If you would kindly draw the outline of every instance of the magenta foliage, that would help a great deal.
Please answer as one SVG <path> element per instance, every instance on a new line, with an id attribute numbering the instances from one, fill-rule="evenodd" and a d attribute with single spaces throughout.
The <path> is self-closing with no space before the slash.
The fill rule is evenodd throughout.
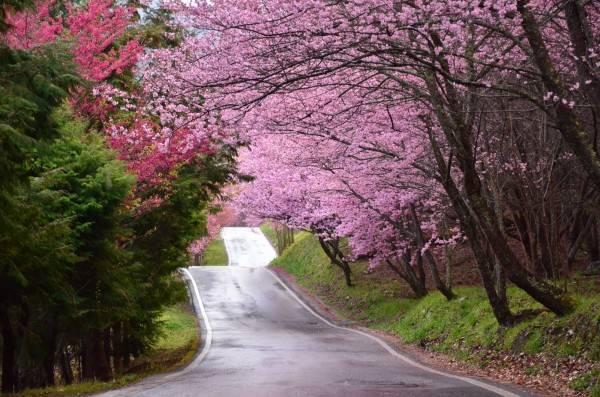
<path id="1" fill-rule="evenodd" d="M 74 59 L 79 66 L 83 76 L 92 81 L 102 81 L 114 73 L 119 74 L 135 64 L 143 48 L 137 40 L 129 40 L 117 50 L 114 47 L 118 39 L 123 36 L 130 23 L 133 9 L 117 5 L 111 0 L 90 1 L 84 7 L 75 7 L 68 5 L 66 18 L 54 17 L 51 11 L 56 4 L 56 0 L 45 0 L 37 3 L 36 9 L 24 11 L 7 15 L 7 23 L 13 26 L 5 36 L 6 42 L 10 47 L 28 49 L 60 40 L 72 42 Z"/>
<path id="2" fill-rule="evenodd" d="M 217 213 L 210 212 L 207 217 L 207 235 L 200 238 L 191 243 L 187 250 L 194 255 L 199 255 L 203 253 L 206 248 L 218 235 L 222 227 L 231 226 L 238 220 L 238 214 L 234 211 L 232 207 L 224 203 L 216 202 L 212 205 L 221 208 Z"/>

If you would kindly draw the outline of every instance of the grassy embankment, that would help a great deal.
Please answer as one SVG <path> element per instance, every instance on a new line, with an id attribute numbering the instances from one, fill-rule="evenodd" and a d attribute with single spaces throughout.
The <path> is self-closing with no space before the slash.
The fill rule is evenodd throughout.
<path id="1" fill-rule="evenodd" d="M 83 396 L 128 385 L 152 374 L 174 370 L 183 366 L 192 360 L 198 348 L 199 342 L 197 322 L 193 310 L 188 303 L 182 303 L 165 309 L 161 316 L 163 333 L 156 342 L 151 352 L 146 355 L 135 360 L 129 371 L 110 382 L 88 382 L 42 389 L 33 389 L 7 396 L 16 397 L 42 396 L 49 397 Z"/>
<path id="2" fill-rule="evenodd" d="M 482 366 L 486 366 L 486 360 L 497 359 L 490 352 L 533 355 L 541 353 L 558 358 L 577 356 L 596 363 L 600 363 L 600 293 L 588 283 L 586 288 L 582 282 L 573 294 L 578 304 L 575 312 L 561 319 L 546 311 L 509 329 L 499 329 L 491 311 L 483 289 L 476 286 L 456 287 L 458 299 L 448 303 L 439 292 L 433 292 L 421 300 L 412 299 L 404 286 L 394 278 L 377 271 L 372 273 L 366 273 L 367 264 L 363 262 L 352 264 L 355 287 L 349 288 L 344 285 L 341 272 L 329 264 L 316 239 L 308 233 L 300 233 L 296 238 L 295 243 L 273 262 L 272 266 L 281 268 L 295 277 L 298 283 L 316 294 L 325 303 L 337 310 L 342 316 L 359 322 L 372 328 L 394 334 L 407 343 L 418 344 L 432 350 L 448 354 L 459 360 Z M 576 377 L 569 386 L 581 390 L 587 389 L 592 396 L 600 396 L 600 388 L 597 370 Z M 513 312 L 542 308 L 520 290 L 511 287 L 508 291 Z M 535 364 L 527 370 L 532 374 L 542 369 Z"/>
<path id="3" fill-rule="evenodd" d="M 219 265 L 224 266 L 228 265 L 228 258 L 226 250 L 225 245 L 221 237 L 218 237 L 212 241 L 206 248 L 203 255 L 202 265 L 206 265 L 217 266 Z"/>
<path id="4" fill-rule="evenodd" d="M 268 224 L 266 223 L 260 226 L 260 229 L 265 236 L 269 241 L 274 248 L 277 249 L 277 238 L 275 230 Z"/>

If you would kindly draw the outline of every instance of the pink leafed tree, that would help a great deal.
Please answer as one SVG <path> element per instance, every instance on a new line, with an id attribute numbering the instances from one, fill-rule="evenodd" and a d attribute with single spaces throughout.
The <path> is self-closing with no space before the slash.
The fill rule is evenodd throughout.
<path id="1" fill-rule="evenodd" d="M 323 0 L 263 2 L 219 0 L 192 4 L 174 1 L 168 3 L 186 25 L 202 33 L 189 38 L 180 48 L 160 53 L 159 81 L 151 89 L 158 99 L 152 105 L 159 111 L 169 104 L 192 106 L 194 117 L 188 122 L 224 125 L 243 141 L 256 142 L 259 135 L 280 134 L 274 152 L 285 153 L 287 140 L 301 143 L 302 150 L 293 152 L 291 160 L 306 160 L 319 186 L 332 186 L 327 194 L 317 195 L 319 209 L 335 209 L 335 231 L 353 240 L 352 227 L 344 224 L 346 209 L 341 198 L 360 204 L 401 231 L 399 219 L 409 219 L 415 229 L 415 212 L 424 235 L 413 235 L 425 256 L 442 218 L 435 213 L 449 215 L 467 239 L 497 319 L 505 325 L 514 321 L 503 290 L 506 277 L 556 314 L 567 313 L 572 306 L 561 290 L 546 281 L 556 269 L 545 249 L 532 249 L 532 244 L 548 245 L 549 238 L 560 240 L 560 232 L 527 231 L 531 224 L 554 224 L 548 215 L 518 205 L 535 190 L 529 181 L 535 172 L 567 200 L 577 188 L 558 183 L 556 154 L 566 149 L 556 146 L 562 138 L 585 171 L 577 177 L 577 184 L 583 184 L 587 173 L 591 182 L 600 187 L 600 160 L 585 140 L 595 136 L 591 121 L 598 112 L 598 67 L 597 62 L 598 8 L 570 1 L 568 7 L 557 8 L 558 2 L 533 0 L 408 2 L 400 4 L 377 1 L 331 3 Z M 296 210 L 313 202 L 312 196 L 290 190 Z M 307 172 L 282 177 L 281 182 L 299 183 Z M 552 132 L 533 139 L 525 132 L 533 128 Z M 322 204 L 334 196 L 341 199 L 330 206 Z M 501 157 L 491 155 L 495 147 L 504 150 Z M 270 210 L 264 202 L 256 209 L 278 211 L 275 205 Z M 534 195 L 544 206 L 549 198 Z M 517 175 L 505 173 L 507 169 L 521 170 Z M 509 241 L 516 235 L 520 248 Z M 387 210 L 379 206 L 391 202 Z"/>
<path id="2" fill-rule="evenodd" d="M 143 48 L 137 40 L 133 39 L 128 40 L 117 48 L 117 41 L 122 37 L 129 26 L 134 10 L 128 7 L 117 5 L 111 0 L 90 1 L 83 6 L 75 6 L 67 4 L 66 16 L 54 16 L 56 0 L 44 0 L 38 2 L 35 9 L 14 13 L 9 13 L 6 18 L 7 23 L 12 26 L 4 38 L 7 45 L 13 48 L 30 49 L 60 40 L 72 43 L 72 49 L 75 62 L 79 65 L 83 77 L 92 81 L 98 82 L 106 79 L 114 73 L 118 75 L 135 64 Z"/>
<path id="3" fill-rule="evenodd" d="M 412 165 L 418 164 L 427 169 L 427 153 L 423 152 L 422 134 L 416 132 L 403 142 L 395 142 L 391 137 L 397 135 L 392 126 L 414 129 L 410 118 L 391 124 L 385 107 L 370 106 L 359 111 L 355 108 L 352 118 L 338 128 L 339 134 L 332 140 L 332 131 L 325 128 L 330 124 L 330 106 L 324 105 L 311 107 L 310 121 L 303 115 L 296 120 L 295 106 L 289 101 L 285 108 L 289 125 L 277 125 L 268 120 L 263 128 L 268 132 L 253 137 L 252 149 L 241 157 L 241 170 L 254 176 L 255 180 L 244 189 L 238 200 L 238 207 L 244 211 L 266 219 L 275 219 L 293 228 L 309 230 L 315 233 L 323 244 L 339 244 L 340 237 L 348 237 L 353 257 L 369 258 L 373 267 L 385 263 L 409 282 L 418 295 L 426 294 L 423 279 L 413 280 L 412 268 L 422 266 L 421 255 L 426 255 L 428 260 L 434 263 L 434 258 L 426 251 L 434 244 L 443 242 L 436 235 L 446 210 L 439 186 L 431 186 L 424 174 Z M 439 277 L 436 264 L 427 262 L 434 267 L 433 272 L 440 288 L 451 297 L 451 291 L 443 286 Z M 287 138 L 292 125 L 296 132 L 293 141 Z M 414 227 L 418 225 L 421 239 L 415 238 Z M 327 253 L 336 252 L 332 247 L 323 247 Z"/>
<path id="4" fill-rule="evenodd" d="M 61 41 L 69 44 L 75 61 L 79 66 L 82 76 L 95 83 L 90 93 L 78 92 L 72 100 L 79 111 L 99 122 L 108 136 L 110 144 L 128 164 L 130 169 L 138 178 L 137 190 L 141 193 L 159 185 L 168 186 L 168 181 L 176 176 L 175 170 L 201 154 L 208 155 L 215 153 L 223 142 L 231 145 L 236 141 L 229 138 L 229 131 L 219 125 L 216 119 L 200 118 L 198 113 L 199 101 L 194 98 L 194 103 L 184 102 L 189 97 L 184 97 L 181 103 L 173 103 L 174 97 L 168 100 L 170 84 L 177 80 L 168 77 L 171 71 L 166 66 L 171 60 L 161 57 L 160 49 L 152 52 L 142 60 L 142 64 L 148 63 L 152 67 L 147 69 L 141 68 L 135 72 L 142 81 L 128 93 L 110 83 L 109 79 L 135 67 L 143 51 L 141 43 L 129 33 L 135 9 L 107 0 L 94 1 L 81 5 L 67 4 L 62 17 L 54 0 L 44 0 L 37 3 L 35 9 L 9 14 L 6 21 L 12 26 L 3 39 L 12 48 L 31 49 L 46 44 Z M 153 199 L 147 199 L 147 205 L 158 203 Z"/>
<path id="5" fill-rule="evenodd" d="M 204 252 L 206 248 L 218 235 L 222 227 L 232 226 L 236 223 L 239 217 L 237 212 L 229 205 L 221 203 L 213 203 L 212 205 L 220 208 L 217 212 L 209 211 L 207 217 L 206 224 L 207 234 L 191 243 L 188 248 L 188 252 L 195 257 L 201 256 Z"/>

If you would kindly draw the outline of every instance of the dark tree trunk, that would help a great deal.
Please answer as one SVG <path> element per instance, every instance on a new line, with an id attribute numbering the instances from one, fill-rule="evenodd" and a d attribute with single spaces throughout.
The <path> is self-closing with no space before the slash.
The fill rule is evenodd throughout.
<path id="1" fill-rule="evenodd" d="M 74 377 L 71 365 L 70 354 L 64 349 L 59 355 L 58 359 L 61 376 L 64 383 L 68 385 L 72 384 L 74 381 Z"/>
<path id="2" fill-rule="evenodd" d="M 568 253 L 567 257 L 565 273 L 567 274 L 570 272 L 572 265 L 575 261 L 577 254 L 588 234 L 589 230 L 592 226 L 594 222 L 592 217 L 590 217 L 582 229 L 574 227 L 575 231 L 573 232 L 572 239 Z"/>
<path id="3" fill-rule="evenodd" d="M 579 160 L 585 170 L 596 187 L 600 189 L 600 160 L 595 149 L 590 143 L 590 139 L 576 113 L 565 103 L 558 101 L 554 106 L 557 127 L 566 142 Z M 569 96 L 561 77 L 555 68 L 535 17 L 529 8 L 529 0 L 517 0 L 517 9 L 521 16 L 522 26 L 546 90 L 554 93 L 560 98 L 565 98 Z M 579 59 L 584 59 L 588 45 L 585 41 L 583 22 L 581 18 L 581 10 L 577 5 L 575 0 L 566 1 L 565 12 L 573 46 Z M 594 108 L 598 106 L 598 93 L 600 89 L 600 83 L 592 74 L 588 74 L 584 62 L 578 62 L 578 70 L 580 78 L 589 75 L 591 83 L 588 94 Z"/>
<path id="4" fill-rule="evenodd" d="M 420 278 L 411 265 L 404 260 L 399 264 L 403 267 L 401 268 L 388 260 L 386 262 L 389 268 L 407 283 L 417 298 L 421 298 L 427 295 L 427 290 L 424 282 L 424 278 Z"/>
<path id="5" fill-rule="evenodd" d="M 491 307 L 495 317 L 500 325 L 509 326 L 514 322 L 514 317 L 510 311 L 507 300 L 499 296 L 490 270 L 493 265 L 492 258 L 484 248 L 480 240 L 480 234 L 477 228 L 476 223 L 451 176 L 449 166 L 444 159 L 436 139 L 431 131 L 429 131 L 429 137 L 440 176 L 440 181 L 444 187 L 458 216 L 461 227 L 469 240 L 474 259 L 476 264 Z"/>
<path id="6" fill-rule="evenodd" d="M 336 262 L 336 263 L 342 270 L 344 274 L 344 276 L 345 282 L 348 287 L 352 287 L 353 286 L 351 278 L 351 270 L 349 266 L 346 262 Z"/>
<path id="7" fill-rule="evenodd" d="M 345 282 L 347 286 L 352 287 L 351 273 L 351 269 L 347 261 L 344 256 L 339 247 L 339 240 L 326 240 L 320 237 L 318 239 L 321 246 L 323 250 L 329 258 L 332 264 L 336 265 L 343 271 Z"/>
<path id="8" fill-rule="evenodd" d="M 100 331 L 94 331 L 93 334 L 94 341 L 93 345 L 94 369 L 94 378 L 98 380 L 105 381 L 110 380 L 110 368 L 108 360 L 106 353 L 104 341 L 104 332 Z"/>
<path id="9" fill-rule="evenodd" d="M 124 353 L 123 344 L 123 322 L 119 322 L 113 327 L 112 338 L 113 355 L 114 365 L 114 369 L 115 375 L 123 373 L 124 367 L 124 361 L 123 357 Z"/>
<path id="10" fill-rule="evenodd" d="M 103 333 L 97 330 L 93 330 L 88 335 L 82 344 L 82 378 L 85 380 L 97 380 L 106 381 L 110 380 L 109 364 L 105 353 Z"/>
<path id="11" fill-rule="evenodd" d="M 600 249 L 598 241 L 598 231 L 596 219 L 592 219 L 590 227 L 588 232 L 586 235 L 586 242 L 589 260 L 590 262 L 599 261 L 600 259 Z"/>
<path id="12" fill-rule="evenodd" d="M 428 264 L 436 288 L 445 296 L 447 300 L 453 300 L 456 296 L 453 292 L 450 286 L 445 284 L 441 279 L 437 266 L 437 262 L 430 251 L 426 250 L 424 254 Z M 421 251 L 424 247 L 425 243 L 423 234 L 420 223 L 414 205 L 411 204 L 411 214 L 418 246 Z"/>
<path id="13" fill-rule="evenodd" d="M 111 343 L 111 327 L 107 327 L 103 333 L 103 344 L 104 350 L 103 350 L 106 361 L 108 372 L 107 370 L 109 379 L 113 378 L 114 374 L 113 373 L 113 369 L 111 363 L 111 358 L 113 355 L 113 349 Z"/>
<path id="14" fill-rule="evenodd" d="M 513 216 L 513 219 L 519 235 L 519 241 L 521 242 L 524 251 L 528 259 L 530 264 L 533 263 L 534 257 L 532 253 L 532 244 L 527 225 L 527 221 L 525 219 L 522 215 L 518 213 L 512 212 Z M 516 194 L 515 196 L 517 200 L 521 200 L 520 194 Z"/>
<path id="15" fill-rule="evenodd" d="M 593 48 L 594 42 L 592 30 L 589 22 L 589 18 L 582 2 L 575 0 L 571 0 L 566 2 L 564 9 L 565 16 L 570 35 L 571 41 L 579 78 L 580 84 L 592 106 L 592 110 L 596 116 L 600 113 L 600 80 L 594 71 L 591 62 L 586 61 L 589 51 Z"/>
<path id="16" fill-rule="evenodd" d="M 130 367 L 131 361 L 131 355 L 132 351 L 129 337 L 127 332 L 127 328 L 126 324 L 123 324 L 122 344 L 121 347 L 122 349 L 121 354 L 123 361 L 123 367 L 126 371 Z"/>
<path id="17" fill-rule="evenodd" d="M 55 385 L 54 366 L 56 359 L 57 332 L 57 327 L 56 316 L 52 320 L 52 329 L 48 339 L 46 355 L 43 365 L 44 379 L 44 387 Z"/>
<path id="18" fill-rule="evenodd" d="M 17 379 L 16 356 L 16 341 L 8 319 L 5 317 L 2 322 L 2 378 L 1 391 L 4 393 L 12 393 L 17 391 Z"/>
<path id="19" fill-rule="evenodd" d="M 506 276 L 502 267 L 498 262 L 494 269 L 495 273 L 495 277 L 496 289 L 499 301 L 503 302 L 504 306 L 508 307 L 507 289 L 506 282 Z"/>
<path id="20" fill-rule="evenodd" d="M 80 360 L 81 364 L 81 375 L 80 373 L 81 380 L 94 380 L 93 355 L 91 337 L 87 336 L 81 341 L 81 356 Z"/>
<path id="21" fill-rule="evenodd" d="M 341 261 L 337 260 L 333 262 L 342 269 L 344 275 L 344 279 L 346 284 L 348 287 L 352 287 L 353 285 L 351 278 L 351 270 L 348 263 L 345 261 Z"/>
<path id="22" fill-rule="evenodd" d="M 541 218 L 538 230 L 538 234 L 540 249 L 540 261 L 542 270 L 544 273 L 546 278 L 554 278 L 554 270 L 552 260 L 551 250 L 549 246 L 548 236 L 548 232 L 547 228 L 545 224 L 545 219 Z"/>
<path id="23" fill-rule="evenodd" d="M 20 385 L 24 388 L 36 388 L 52 386 L 55 384 L 55 375 L 54 371 L 56 358 L 58 329 L 57 318 L 56 312 L 47 318 L 44 325 L 45 329 L 41 330 L 42 341 L 44 345 L 44 356 L 41 362 L 32 363 L 27 368 L 23 368 L 23 374 L 19 377 L 21 378 Z M 22 326 L 26 327 L 29 325 L 25 324 Z"/>

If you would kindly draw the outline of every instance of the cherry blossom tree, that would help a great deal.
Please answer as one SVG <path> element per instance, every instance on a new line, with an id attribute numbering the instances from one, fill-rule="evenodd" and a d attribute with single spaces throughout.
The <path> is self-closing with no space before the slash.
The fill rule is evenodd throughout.
<path id="1" fill-rule="evenodd" d="M 142 49 L 141 45 L 136 39 L 128 40 L 117 49 L 116 45 L 118 40 L 122 37 L 129 26 L 134 10 L 126 6 L 115 5 L 113 0 L 103 0 L 90 2 L 84 6 L 78 7 L 71 4 L 66 5 L 66 15 L 54 17 L 53 9 L 57 6 L 56 0 L 44 0 L 37 3 L 35 10 L 24 10 L 19 12 L 7 14 L 6 21 L 12 27 L 3 38 L 6 44 L 12 48 L 31 49 L 41 45 L 62 40 L 72 43 L 72 50 L 75 62 L 79 65 L 82 76 L 92 81 L 98 82 L 106 79 L 114 73 L 119 74 L 135 64 Z"/>
<path id="2" fill-rule="evenodd" d="M 428 250 L 432 242 L 441 240 L 434 237 L 437 227 L 435 217 L 443 216 L 443 209 L 433 196 L 440 194 L 434 190 L 411 164 L 423 162 L 424 153 L 415 146 L 419 139 L 396 144 L 388 138 L 393 131 L 386 131 L 389 115 L 384 111 L 378 115 L 371 110 L 367 116 L 373 124 L 369 131 L 354 131 L 354 139 L 361 144 L 354 145 L 340 140 L 332 140 L 320 131 L 315 120 L 320 117 L 327 118 L 326 114 L 315 111 L 311 118 L 311 128 L 303 131 L 302 120 L 289 120 L 297 135 L 291 143 L 287 138 L 288 126 L 281 130 L 275 124 L 265 127 L 270 133 L 253 137 L 252 150 L 242 157 L 242 170 L 256 178 L 241 194 L 239 207 L 264 219 L 275 219 L 292 227 L 310 230 L 318 236 L 326 253 L 334 260 L 340 254 L 339 239 L 348 235 L 354 257 L 367 257 L 374 267 L 384 262 L 409 283 L 418 296 L 426 294 L 424 271 L 413 272 L 414 267 L 422 268 L 422 254 L 426 258 L 436 286 L 450 299 L 454 296 L 450 289 L 441 281 L 435 259 Z M 349 267 L 344 266 L 346 276 L 349 281 Z M 430 195 L 428 200 L 423 199 L 426 193 Z"/>
<path id="3" fill-rule="evenodd" d="M 531 267 L 537 256 L 546 257 L 547 238 L 563 239 L 564 232 L 542 224 L 556 224 L 551 216 L 538 217 L 522 213 L 512 204 L 515 181 L 541 173 L 555 192 L 568 200 L 572 187 L 560 183 L 565 165 L 573 162 L 566 157 L 560 162 L 551 160 L 566 150 L 560 145 L 554 152 L 540 151 L 524 160 L 517 150 L 534 148 L 522 129 L 526 124 L 547 130 L 553 139 L 537 141 L 541 144 L 564 141 L 582 168 L 576 184 L 582 185 L 587 177 L 598 188 L 595 150 L 588 145 L 597 130 L 593 123 L 597 105 L 593 88 L 599 71 L 594 59 L 597 53 L 598 9 L 587 3 L 562 7 L 560 2 L 532 1 L 370 1 L 335 3 L 317 0 L 302 2 L 280 1 L 272 3 L 224 0 L 190 4 L 173 1 L 167 3 L 185 25 L 201 33 L 186 40 L 179 49 L 162 52 L 161 59 L 177 59 L 168 69 L 160 89 L 169 93 L 167 101 L 196 105 L 187 123 L 228 126 L 241 141 L 255 139 L 253 135 L 276 132 L 296 141 L 308 135 L 339 145 L 333 150 L 319 142 L 318 150 L 335 161 L 336 186 L 331 187 L 372 205 L 374 214 L 379 210 L 373 192 L 382 192 L 382 199 L 396 203 L 411 202 L 425 214 L 432 212 L 411 189 L 401 189 L 407 197 L 396 197 L 376 184 L 373 175 L 357 172 L 358 166 L 371 167 L 370 161 L 338 164 L 337 159 L 357 157 L 357 147 L 374 156 L 389 156 L 409 182 L 416 182 L 415 172 L 433 192 L 441 187 L 440 204 L 452 213 L 468 241 L 494 311 L 500 323 L 509 324 L 514 320 L 503 292 L 505 277 L 557 314 L 567 313 L 572 306 L 561 290 L 547 280 L 549 272 Z M 423 153 L 421 161 L 407 161 L 380 142 L 408 147 L 407 154 Z M 507 125 L 519 128 L 516 145 L 498 145 L 491 139 L 506 137 Z M 529 247 L 531 262 L 524 261 L 512 238 Z M 508 150 L 502 164 L 493 163 L 492 147 Z M 505 172 L 495 172 L 500 167 L 523 167 L 517 178 L 509 178 Z M 360 175 L 365 175 L 364 192 L 357 181 Z M 581 235 L 582 226 L 573 227 L 573 236 Z M 419 240 L 435 235 L 427 229 Z M 388 132 L 379 142 L 377 130 Z M 404 120 L 411 120 L 413 128 L 405 128 Z M 549 206 L 547 195 L 537 199 Z M 543 244 L 531 249 L 532 240 Z M 410 209 L 403 218 L 413 219 Z M 390 170 L 387 174 L 403 181 Z M 534 161 L 545 164 L 537 169 Z M 422 225 L 436 224 L 427 220 Z"/>
<path id="4" fill-rule="evenodd" d="M 196 262 L 201 257 L 207 247 L 214 239 L 218 237 L 221 228 L 234 225 L 238 219 L 238 214 L 228 203 L 224 203 L 217 201 L 212 203 L 207 215 L 206 228 L 206 235 L 192 242 L 188 248 L 188 252 L 194 257 Z"/>

